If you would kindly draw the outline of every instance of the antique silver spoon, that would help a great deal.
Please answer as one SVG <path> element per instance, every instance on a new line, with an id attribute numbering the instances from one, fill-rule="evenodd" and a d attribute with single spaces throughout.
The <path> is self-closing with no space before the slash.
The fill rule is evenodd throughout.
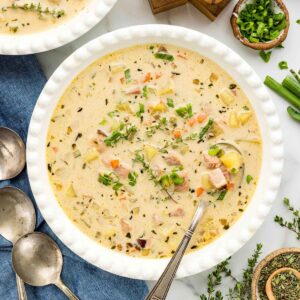
<path id="1" fill-rule="evenodd" d="M 12 130 L 5 127 L 0 127 L 0 180 L 10 179 L 17 176 L 23 169 L 25 165 L 26 158 L 25 157 L 25 146 L 22 140 L 18 134 Z"/>
<path id="2" fill-rule="evenodd" d="M 7 187 L 0 189 L 0 234 L 6 239 L 14 244 L 15 244 L 20 237 L 24 235 L 34 231 L 36 222 L 36 217 L 34 208 L 31 200 L 20 190 L 16 188 L 12 187 Z M 24 283 L 17 275 L 16 279 L 19 297 L 20 300 L 26 300 L 27 298 Z"/>
<path id="3" fill-rule="evenodd" d="M 182 240 L 177 249 L 163 273 L 151 291 L 145 299 L 146 300 L 162 300 L 166 299 L 168 292 L 177 272 L 179 266 L 184 255 L 188 245 L 205 211 L 205 210 L 210 204 L 204 200 L 200 199 L 195 213 L 192 220 L 191 224 L 189 228 L 186 232 Z M 233 144 L 229 142 L 222 142 L 214 144 L 218 145 L 224 148 L 237 151 L 240 154 L 242 154 L 240 150 Z M 240 172 L 241 174 L 238 180 L 240 185 L 243 178 L 245 166 L 243 162 Z"/>
<path id="4" fill-rule="evenodd" d="M 61 280 L 61 274 L 63 263 L 63 259 L 62 254 L 58 246 L 50 237 L 42 233 L 36 232 L 25 235 L 17 241 L 12 250 L 12 261 L 14 269 L 23 281 L 33 286 L 43 286 L 51 284 L 55 285 L 71 300 L 79 300 L 74 294 Z"/>

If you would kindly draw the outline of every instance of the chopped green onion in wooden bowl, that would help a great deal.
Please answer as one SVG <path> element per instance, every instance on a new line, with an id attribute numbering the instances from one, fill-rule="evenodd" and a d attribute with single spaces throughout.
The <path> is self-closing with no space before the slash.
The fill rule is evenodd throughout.
<path id="1" fill-rule="evenodd" d="M 231 23 L 234 34 L 244 45 L 259 50 L 265 50 L 273 48 L 281 44 L 285 39 L 287 35 L 289 27 L 289 14 L 282 0 L 240 0 L 235 7 L 231 19 Z"/>

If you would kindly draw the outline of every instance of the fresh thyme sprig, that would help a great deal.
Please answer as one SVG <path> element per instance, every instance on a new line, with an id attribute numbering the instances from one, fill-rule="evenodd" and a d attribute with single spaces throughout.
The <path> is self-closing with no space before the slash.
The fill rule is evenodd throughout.
<path id="1" fill-rule="evenodd" d="M 112 147 L 116 145 L 120 140 L 125 140 L 132 141 L 132 140 L 137 132 L 137 127 L 134 125 L 131 126 L 127 124 L 121 124 L 118 130 L 113 131 L 111 135 L 104 139 L 105 144 L 108 146 Z"/>
<path id="2" fill-rule="evenodd" d="M 226 298 L 232 300 L 251 300 L 251 283 L 254 271 L 254 269 L 257 264 L 259 257 L 261 253 L 262 245 L 258 243 L 252 256 L 248 260 L 247 264 L 247 268 L 243 270 L 243 277 L 240 282 L 236 277 L 233 276 L 231 270 L 229 269 L 229 265 L 230 257 L 215 268 L 213 272 L 208 275 L 208 281 L 207 294 L 200 295 L 200 300 L 220 300 L 225 299 L 224 294 L 216 288 L 221 285 L 224 277 L 229 277 L 234 281 L 234 286 L 228 290 L 227 294 L 225 294 Z"/>
<path id="3" fill-rule="evenodd" d="M 284 198 L 283 201 L 284 204 L 287 208 L 292 214 L 293 215 L 293 219 L 290 221 L 284 220 L 283 217 L 276 215 L 274 219 L 274 221 L 280 225 L 281 227 L 285 227 L 296 234 L 297 239 L 300 240 L 300 215 L 299 210 L 297 210 L 291 205 L 289 200 L 288 198 Z"/>
<path id="4" fill-rule="evenodd" d="M 154 182 L 155 185 L 160 185 L 161 189 L 166 193 L 168 198 L 174 202 L 177 203 L 177 202 L 173 197 L 169 191 L 161 184 L 160 178 L 157 177 L 154 170 L 150 167 L 150 164 L 145 161 L 145 159 L 144 155 L 140 153 L 141 151 L 142 150 L 138 150 L 136 151 L 135 152 L 135 156 L 133 160 L 133 162 L 139 163 L 143 166 L 143 170 L 145 170 L 146 171 L 148 175 L 150 180 Z"/>
<path id="5" fill-rule="evenodd" d="M 40 3 L 36 4 L 33 3 L 29 4 L 20 5 L 16 4 L 12 4 L 11 6 L 4 7 L 3 6 L 2 11 L 5 11 L 9 9 L 18 9 L 26 11 L 36 12 L 37 13 L 41 16 L 42 15 L 48 15 L 54 18 L 60 18 L 65 15 L 65 11 L 63 10 L 58 10 L 52 9 L 52 10 L 47 7 L 45 8 L 42 7 Z"/>
<path id="6" fill-rule="evenodd" d="M 162 130 L 162 131 L 166 130 L 167 131 L 169 130 L 168 126 L 168 122 L 166 118 L 167 117 L 162 117 L 164 118 L 159 119 L 156 124 L 153 125 L 147 128 L 146 133 L 147 137 L 152 137 L 158 130 Z"/>

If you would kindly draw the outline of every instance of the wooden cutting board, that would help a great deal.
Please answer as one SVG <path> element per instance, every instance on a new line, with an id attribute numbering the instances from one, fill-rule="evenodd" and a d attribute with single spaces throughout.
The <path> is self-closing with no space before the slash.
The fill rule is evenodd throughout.
<path id="1" fill-rule="evenodd" d="M 189 1 L 187 0 L 149 0 L 150 5 L 153 12 L 155 14 L 171 9 L 187 3 Z"/>
<path id="2" fill-rule="evenodd" d="M 212 21 L 216 19 L 216 18 L 221 12 L 224 8 L 231 0 L 149 0 L 150 5 L 154 14 L 156 14 L 185 4 L 189 1 L 191 3 Z"/>
<path id="3" fill-rule="evenodd" d="M 221 12 L 227 5 L 231 0 L 189 0 L 190 4 L 191 3 L 205 15 L 211 20 L 214 21 Z"/>

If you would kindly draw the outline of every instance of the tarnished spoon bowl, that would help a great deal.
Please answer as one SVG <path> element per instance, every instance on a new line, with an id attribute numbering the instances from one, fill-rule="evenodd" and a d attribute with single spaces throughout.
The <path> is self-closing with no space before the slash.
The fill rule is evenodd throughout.
<path id="1" fill-rule="evenodd" d="M 68 298 L 72 300 L 79 300 L 62 281 L 60 277 L 62 272 L 63 260 L 62 254 L 58 246 L 50 237 L 43 233 L 35 232 L 36 233 L 27 234 L 17 241 L 13 248 L 12 255 L 12 261 L 14 269 L 23 281 L 33 286 L 43 286 L 53 284 L 63 291 Z"/>
<path id="2" fill-rule="evenodd" d="M 34 231 L 36 222 L 36 217 L 34 207 L 29 197 L 24 193 L 20 190 L 14 187 L 6 187 L 1 189 L 0 190 L 0 234 L 6 239 L 14 244 L 20 237 L 26 234 Z"/>
<path id="3" fill-rule="evenodd" d="M 20 190 L 16 188 L 12 187 L 6 187 L 1 189 L 0 190 L 0 234 L 2 236 L 13 244 L 22 236 L 29 233 L 34 231 L 36 222 L 36 216 L 33 204 L 27 195 Z M 26 300 L 27 298 L 25 288 L 23 283 L 17 275 L 16 279 L 18 290 L 20 300 Z"/>
<path id="4" fill-rule="evenodd" d="M 26 159 L 25 150 L 25 146 L 22 140 L 18 134 L 12 130 L 8 128 L 4 127 L 0 127 L 0 180 L 10 179 L 17 176 L 23 169 L 25 165 Z"/>

